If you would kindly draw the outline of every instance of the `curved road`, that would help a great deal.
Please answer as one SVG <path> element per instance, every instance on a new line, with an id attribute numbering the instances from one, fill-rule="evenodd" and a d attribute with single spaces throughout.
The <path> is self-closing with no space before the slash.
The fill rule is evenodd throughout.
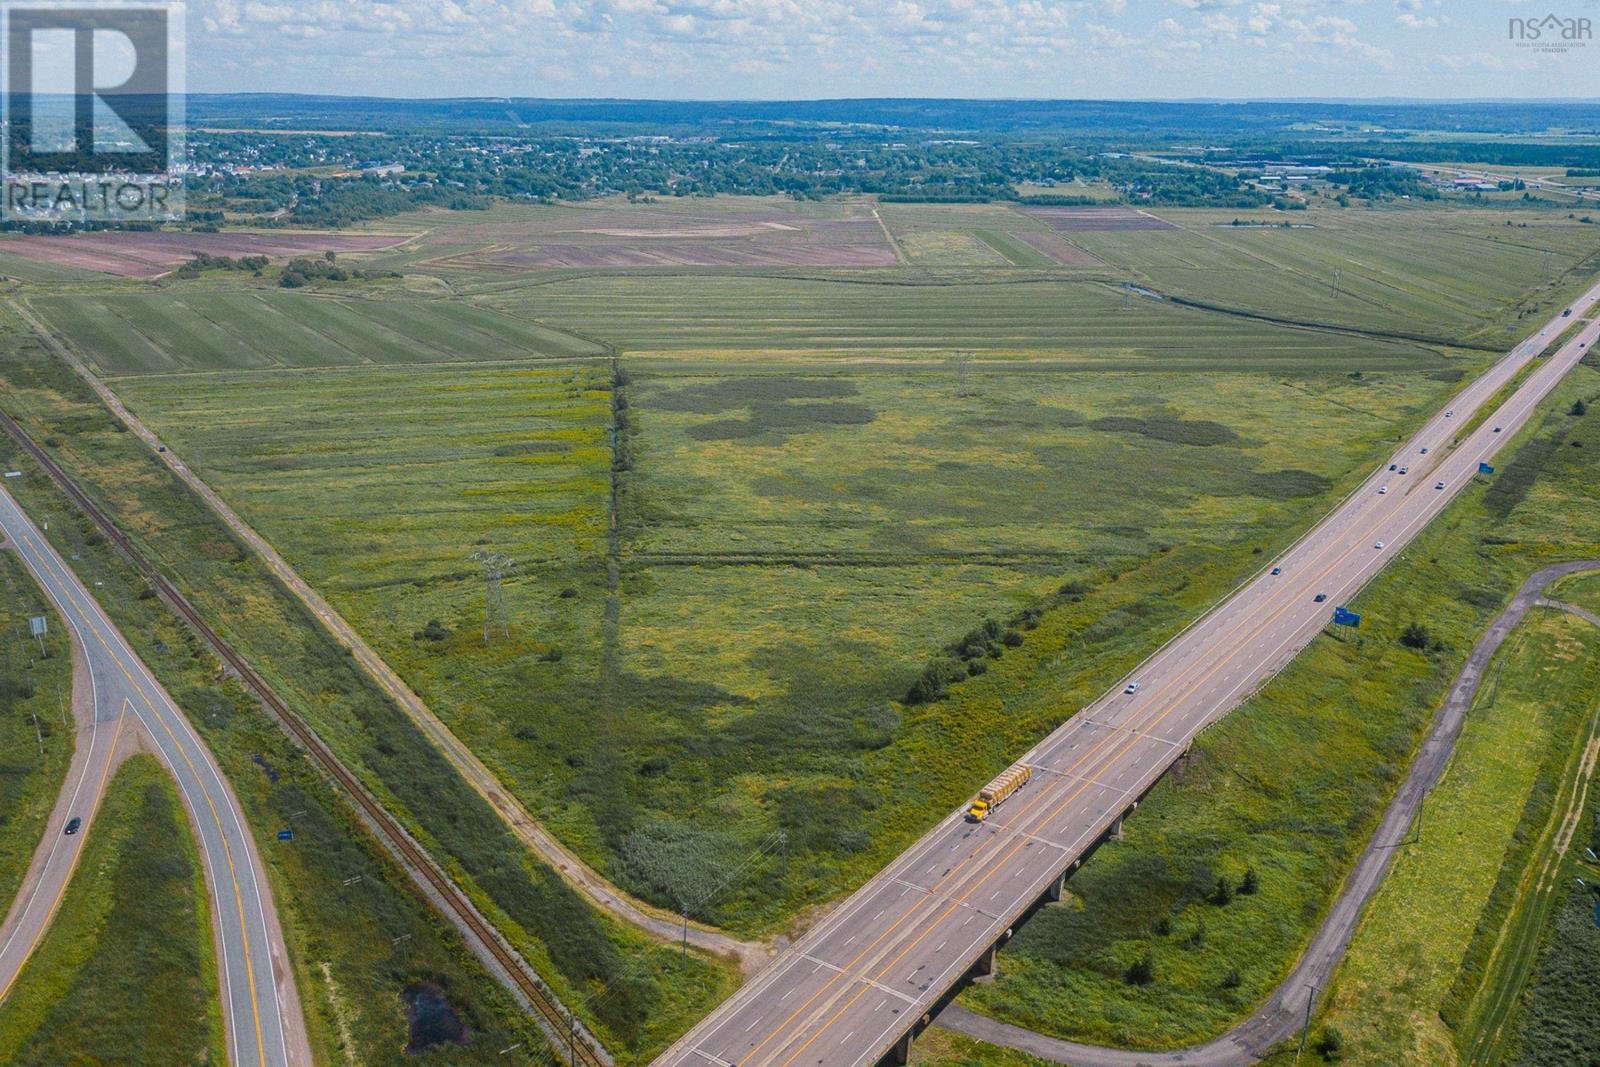
<path id="1" fill-rule="evenodd" d="M 1082 863 L 1206 727 L 1219 720 L 1293 659 L 1329 623 L 1332 612 L 1395 558 L 1525 423 L 1600 335 L 1600 325 L 1590 323 L 1558 350 L 1538 359 L 1572 320 L 1558 315 L 1459 393 L 1343 502 L 1275 562 L 1281 573 L 1262 572 L 1156 653 L 1112 691 L 1071 717 L 1019 761 L 1033 770 L 1032 782 L 981 825 L 968 824 L 954 811 L 656 1060 L 671 1067 L 863 1067 L 902 1043 L 962 977 L 983 960 L 1038 899 L 1059 893 L 1062 877 Z M 1526 369 L 1530 372 L 1485 422 L 1467 434 L 1465 427 Z M 1579 319 L 1600 301 L 1599 283 L 1571 305 Z"/>
<path id="2" fill-rule="evenodd" d="M 214 760 L 179 709 L 137 657 L 74 574 L 5 490 L 0 488 L 0 526 L 70 628 L 87 662 L 96 717 L 84 768 L 68 784 L 85 805 L 83 831 L 67 844 L 52 842 L 39 886 L 9 923 L 5 942 L 0 942 L 0 991 L 8 991 L 18 971 L 45 933 L 86 836 L 93 831 L 93 819 L 115 745 L 98 740 L 122 722 L 137 720 L 178 784 L 197 834 L 209 886 L 229 1056 L 238 1067 L 303 1067 L 312 1061 L 264 870 L 237 803 Z"/>
<path id="3" fill-rule="evenodd" d="M 937 1017 L 938 1025 L 974 1038 L 1075 1067 L 1243 1067 L 1262 1058 L 1272 1047 L 1299 1032 L 1306 1016 L 1310 991 L 1326 989 L 1366 906 L 1384 877 L 1397 848 L 1405 842 L 1423 801 L 1442 775 L 1488 666 L 1508 635 L 1534 606 L 1547 606 L 1575 613 L 1600 626 L 1600 617 L 1541 596 L 1549 584 L 1573 573 L 1600 570 L 1600 559 L 1552 565 L 1531 576 L 1478 640 L 1435 716 L 1428 734 L 1383 819 L 1346 882 L 1344 890 L 1295 968 L 1257 1013 L 1227 1033 L 1203 1045 L 1167 1052 L 1134 1052 L 1062 1040 L 998 1021 L 952 1004 Z"/>

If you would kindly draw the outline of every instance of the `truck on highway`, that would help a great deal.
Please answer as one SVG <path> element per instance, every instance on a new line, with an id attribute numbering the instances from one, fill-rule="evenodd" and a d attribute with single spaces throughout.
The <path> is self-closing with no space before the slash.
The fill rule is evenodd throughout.
<path id="1" fill-rule="evenodd" d="M 987 820 L 993 810 L 1031 780 L 1032 768 L 1025 765 L 1018 765 L 1009 769 L 996 778 L 980 792 L 967 811 L 965 818 L 970 823 L 981 823 Z"/>

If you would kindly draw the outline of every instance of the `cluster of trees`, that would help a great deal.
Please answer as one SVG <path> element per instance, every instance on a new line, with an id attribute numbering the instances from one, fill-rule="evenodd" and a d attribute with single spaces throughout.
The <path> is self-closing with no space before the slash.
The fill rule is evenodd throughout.
<path id="1" fill-rule="evenodd" d="M 336 253 L 329 251 L 319 260 L 300 258 L 291 260 L 285 267 L 279 282 L 281 287 L 291 289 L 303 287 L 313 282 L 331 282 L 336 283 L 401 277 L 396 271 L 350 270 L 337 265 Z"/>
<path id="2" fill-rule="evenodd" d="M 208 270 L 248 271 L 258 275 L 270 264 L 269 258 L 263 255 L 246 256 L 237 258 L 222 256 L 201 252 L 193 252 L 190 260 L 175 271 L 175 276 L 181 278 L 193 278 Z"/>

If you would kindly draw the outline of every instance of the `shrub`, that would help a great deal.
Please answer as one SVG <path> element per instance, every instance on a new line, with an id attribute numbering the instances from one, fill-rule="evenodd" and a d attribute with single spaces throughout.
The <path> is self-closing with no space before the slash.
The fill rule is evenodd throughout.
<path id="1" fill-rule="evenodd" d="M 1231 903 L 1234 897 L 1234 889 L 1224 876 L 1219 875 L 1212 892 L 1208 898 L 1208 902 L 1219 907 L 1224 907 Z"/>
<path id="2" fill-rule="evenodd" d="M 1427 628 L 1418 622 L 1411 622 L 1400 636 L 1400 643 L 1406 647 L 1420 651 L 1426 651 L 1432 643 L 1431 635 Z"/>
<path id="3" fill-rule="evenodd" d="M 430 619 L 423 629 L 414 634 L 414 639 L 424 639 L 437 642 L 446 640 L 450 635 L 451 631 L 447 628 L 437 619 Z"/>
<path id="4" fill-rule="evenodd" d="M 1254 867 L 1248 867 L 1237 891 L 1241 895 L 1255 895 L 1259 890 L 1259 877 Z"/>
<path id="5" fill-rule="evenodd" d="M 1220 987 L 1225 990 L 1234 990 L 1239 988 L 1242 984 L 1242 975 L 1238 969 L 1235 967 L 1229 970 L 1223 977 L 1220 982 Z"/>
<path id="6" fill-rule="evenodd" d="M 1127 969 L 1124 976 L 1125 980 L 1128 984 L 1142 986 L 1150 984 L 1154 979 L 1154 967 L 1153 954 L 1147 950 L 1141 957 L 1133 962 Z"/>
<path id="7" fill-rule="evenodd" d="M 1313 1045 L 1313 1050 L 1325 1060 L 1333 1060 L 1338 1058 L 1344 1048 L 1344 1041 L 1341 1033 L 1335 1026 L 1326 1026 L 1320 1032 L 1316 1041 Z"/>

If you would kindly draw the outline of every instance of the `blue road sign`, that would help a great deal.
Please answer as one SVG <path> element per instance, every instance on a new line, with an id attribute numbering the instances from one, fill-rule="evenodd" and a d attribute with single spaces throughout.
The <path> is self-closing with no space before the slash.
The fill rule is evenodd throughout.
<path id="1" fill-rule="evenodd" d="M 1335 625 L 1359 627 L 1361 620 L 1361 616 L 1342 607 L 1335 609 L 1333 620 Z"/>
<path id="2" fill-rule="evenodd" d="M 277 832 L 277 839 L 280 841 L 292 841 L 294 836 L 293 829 L 284 829 Z"/>
<path id="3" fill-rule="evenodd" d="M 1600 900 L 1595 904 L 1594 921 L 1596 926 L 1600 928 Z"/>
<path id="4" fill-rule="evenodd" d="M 1495 473 L 1495 468 L 1488 463 L 1480 462 L 1478 469 L 1480 474 L 1486 474 L 1491 475 Z"/>

